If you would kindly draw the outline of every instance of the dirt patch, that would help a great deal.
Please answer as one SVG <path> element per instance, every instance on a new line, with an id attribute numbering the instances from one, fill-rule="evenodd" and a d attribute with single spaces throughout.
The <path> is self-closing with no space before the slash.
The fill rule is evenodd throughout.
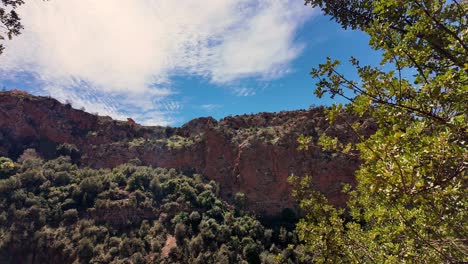
<path id="1" fill-rule="evenodd" d="M 169 234 L 166 240 L 165 244 L 161 251 L 162 256 L 164 257 L 168 257 L 169 254 L 171 249 L 176 247 L 177 245 L 175 237 Z"/>

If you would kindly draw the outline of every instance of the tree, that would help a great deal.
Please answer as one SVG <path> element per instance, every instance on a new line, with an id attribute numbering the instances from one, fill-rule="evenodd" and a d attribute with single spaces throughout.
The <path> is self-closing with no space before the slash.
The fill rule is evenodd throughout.
<path id="1" fill-rule="evenodd" d="M 5 36 L 11 40 L 13 36 L 19 35 L 21 30 L 23 27 L 20 22 L 20 18 L 16 12 L 16 8 L 23 4 L 24 4 L 24 0 L 1 0 L 0 11 L 0 29 L 1 27 L 0 36 L 0 41 L 4 40 Z M 1 55 L 5 47 L 0 42 L 0 53 Z"/>
<path id="2" fill-rule="evenodd" d="M 89 261 L 92 257 L 94 253 L 93 245 L 92 241 L 88 238 L 84 238 L 79 241 L 77 249 L 78 256 L 84 261 Z"/>
<path id="3" fill-rule="evenodd" d="M 79 160 L 81 155 L 80 151 L 76 145 L 67 143 L 62 143 L 64 144 L 61 144 L 57 147 L 56 152 L 59 156 L 68 156 L 75 162 Z"/>
<path id="4" fill-rule="evenodd" d="M 0 155 L 0 179 L 9 177 L 15 169 L 15 165 L 13 161 L 10 159 L 5 157 L 1 157 Z"/>
<path id="5" fill-rule="evenodd" d="M 240 210 L 244 210 L 246 206 L 247 200 L 246 196 L 245 194 L 241 192 L 237 192 L 235 195 L 234 199 L 234 203 L 236 207 L 236 209 L 240 211 Z"/>
<path id="6" fill-rule="evenodd" d="M 362 163 L 356 174 L 357 185 L 344 188 L 350 197 L 347 210 L 330 206 L 323 195 L 314 191 L 310 184 L 310 177 L 292 178 L 295 185 L 294 193 L 306 215 L 297 226 L 299 237 L 305 242 L 315 261 L 328 263 L 353 262 L 379 263 L 384 262 L 464 262 L 468 260 L 468 250 L 466 222 L 467 218 L 466 171 L 468 155 L 468 115 L 468 44 L 466 40 L 468 31 L 468 5 L 467 1 L 417 0 L 344 0 L 340 1 L 322 0 L 309 0 L 305 4 L 320 8 L 344 27 L 362 30 L 370 36 L 370 47 L 382 52 L 381 66 L 362 66 L 356 58 L 351 58 L 350 63 L 354 65 L 360 78 L 359 82 L 348 78 L 339 72 L 340 62 L 330 58 L 310 73 L 318 80 L 315 92 L 318 97 L 328 94 L 345 98 L 349 103 L 345 105 L 335 104 L 328 112 L 329 120 L 333 122 L 340 118 L 339 112 L 346 111 L 373 120 L 379 127 L 374 135 L 367 137 L 358 133 L 358 123 L 348 123 L 349 127 L 360 138 L 360 142 L 354 145 L 342 143 L 323 134 L 319 141 L 325 149 L 339 151 L 351 155 L 359 152 Z"/>
<path id="7" fill-rule="evenodd" d="M 182 223 L 177 223 L 175 226 L 174 231 L 174 235 L 176 239 L 178 245 L 179 244 L 183 244 L 186 236 L 186 226 Z"/>

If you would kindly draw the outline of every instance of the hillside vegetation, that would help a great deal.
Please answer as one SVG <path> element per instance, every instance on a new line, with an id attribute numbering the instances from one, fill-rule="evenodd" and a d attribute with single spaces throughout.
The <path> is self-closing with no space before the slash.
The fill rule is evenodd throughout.
<path id="1" fill-rule="evenodd" d="M 207 181 L 200 175 L 183 175 L 173 169 L 165 169 L 140 166 L 138 159 L 111 169 L 78 168 L 66 155 L 50 161 L 41 160 L 33 150 L 27 150 L 16 163 L 7 158 L 0 158 L 0 263 L 244 263 L 308 262 L 298 247 L 287 247 L 288 244 L 297 242 L 294 234 L 283 228 L 274 231 L 265 227 L 253 216 L 243 211 L 246 201 L 242 193 L 236 194 L 235 205 L 228 204 L 219 198 L 219 187 L 214 181 Z"/>

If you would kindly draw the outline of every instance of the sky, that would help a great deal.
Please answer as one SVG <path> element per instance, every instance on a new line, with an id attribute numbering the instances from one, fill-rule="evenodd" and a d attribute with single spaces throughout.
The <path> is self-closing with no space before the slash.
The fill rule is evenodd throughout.
<path id="1" fill-rule="evenodd" d="M 76 108 L 84 108 L 88 112 L 124 120 L 129 117 L 144 125 L 162 125 L 179 126 L 194 118 L 208 116 L 218 119 L 231 115 L 288 110 L 307 109 L 312 105 L 329 105 L 334 102 L 327 98 L 319 99 L 313 94 L 315 82 L 309 74 L 312 68 L 325 61 L 327 56 L 346 62 L 351 56 L 355 56 L 364 64 L 377 64 L 380 56 L 368 46 L 368 37 L 360 31 L 342 30 L 337 23 L 299 0 L 121 0 L 95 0 L 66 0 L 29 1 L 18 10 L 24 26 L 22 34 L 10 41 L 4 42 L 6 49 L 0 57 L 0 87 L 7 90 L 18 89 L 37 95 L 49 95 L 63 102 L 68 101 Z M 357 77 L 351 66 L 345 63 L 340 70 L 352 79 Z"/>

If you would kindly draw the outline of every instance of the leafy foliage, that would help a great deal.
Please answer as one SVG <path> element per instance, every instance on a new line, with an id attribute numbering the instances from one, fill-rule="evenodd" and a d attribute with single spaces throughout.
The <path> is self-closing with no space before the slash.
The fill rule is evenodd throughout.
<path id="1" fill-rule="evenodd" d="M 343 1 L 313 0 L 305 3 L 319 7 L 343 26 L 362 30 L 369 34 L 371 47 L 382 52 L 381 67 L 362 66 L 355 57 L 349 61 L 355 66 L 360 78 L 359 82 L 348 79 L 337 70 L 341 62 L 329 59 L 311 72 L 312 76 L 318 79 L 316 93 L 320 98 L 328 92 L 332 97 L 339 96 L 350 100 L 348 105 L 336 105 L 329 110 L 329 119 L 333 122 L 341 111 L 349 111 L 360 116 L 370 116 L 379 126 L 378 132 L 368 138 L 360 136 L 361 142 L 352 145 L 340 143 L 336 138 L 322 136 L 320 142 L 327 149 L 341 151 L 346 154 L 359 151 L 363 163 L 356 173 L 357 186 L 344 188 L 350 198 L 347 211 L 329 205 L 323 195 L 313 191 L 308 177 L 291 179 L 296 185 L 295 192 L 306 215 L 297 226 L 300 239 L 306 243 L 316 262 L 323 263 L 346 263 L 350 262 L 383 263 L 423 262 L 427 263 L 468 262 L 467 223 L 466 169 L 468 154 L 468 131 L 467 120 L 468 98 L 468 45 L 466 41 L 468 24 L 468 6 L 467 2 L 430 0 L 422 1 L 377 0 Z M 348 123 L 349 127 L 358 133 L 359 123 Z M 300 142 L 308 143 L 307 139 L 301 137 Z"/>
<path id="2" fill-rule="evenodd" d="M 0 179 L 3 178 L 9 177 L 11 175 L 15 168 L 15 165 L 11 159 L 3 157 L 0 157 Z"/>
<path id="3" fill-rule="evenodd" d="M 24 4 L 24 0 L 0 0 L 0 22 L 1 28 L 0 35 L 0 41 L 4 40 L 6 36 L 9 40 L 14 36 L 19 35 L 21 30 L 23 27 L 20 22 L 20 18 L 15 10 L 20 5 Z M 1 55 L 5 47 L 0 42 L 0 53 Z"/>

